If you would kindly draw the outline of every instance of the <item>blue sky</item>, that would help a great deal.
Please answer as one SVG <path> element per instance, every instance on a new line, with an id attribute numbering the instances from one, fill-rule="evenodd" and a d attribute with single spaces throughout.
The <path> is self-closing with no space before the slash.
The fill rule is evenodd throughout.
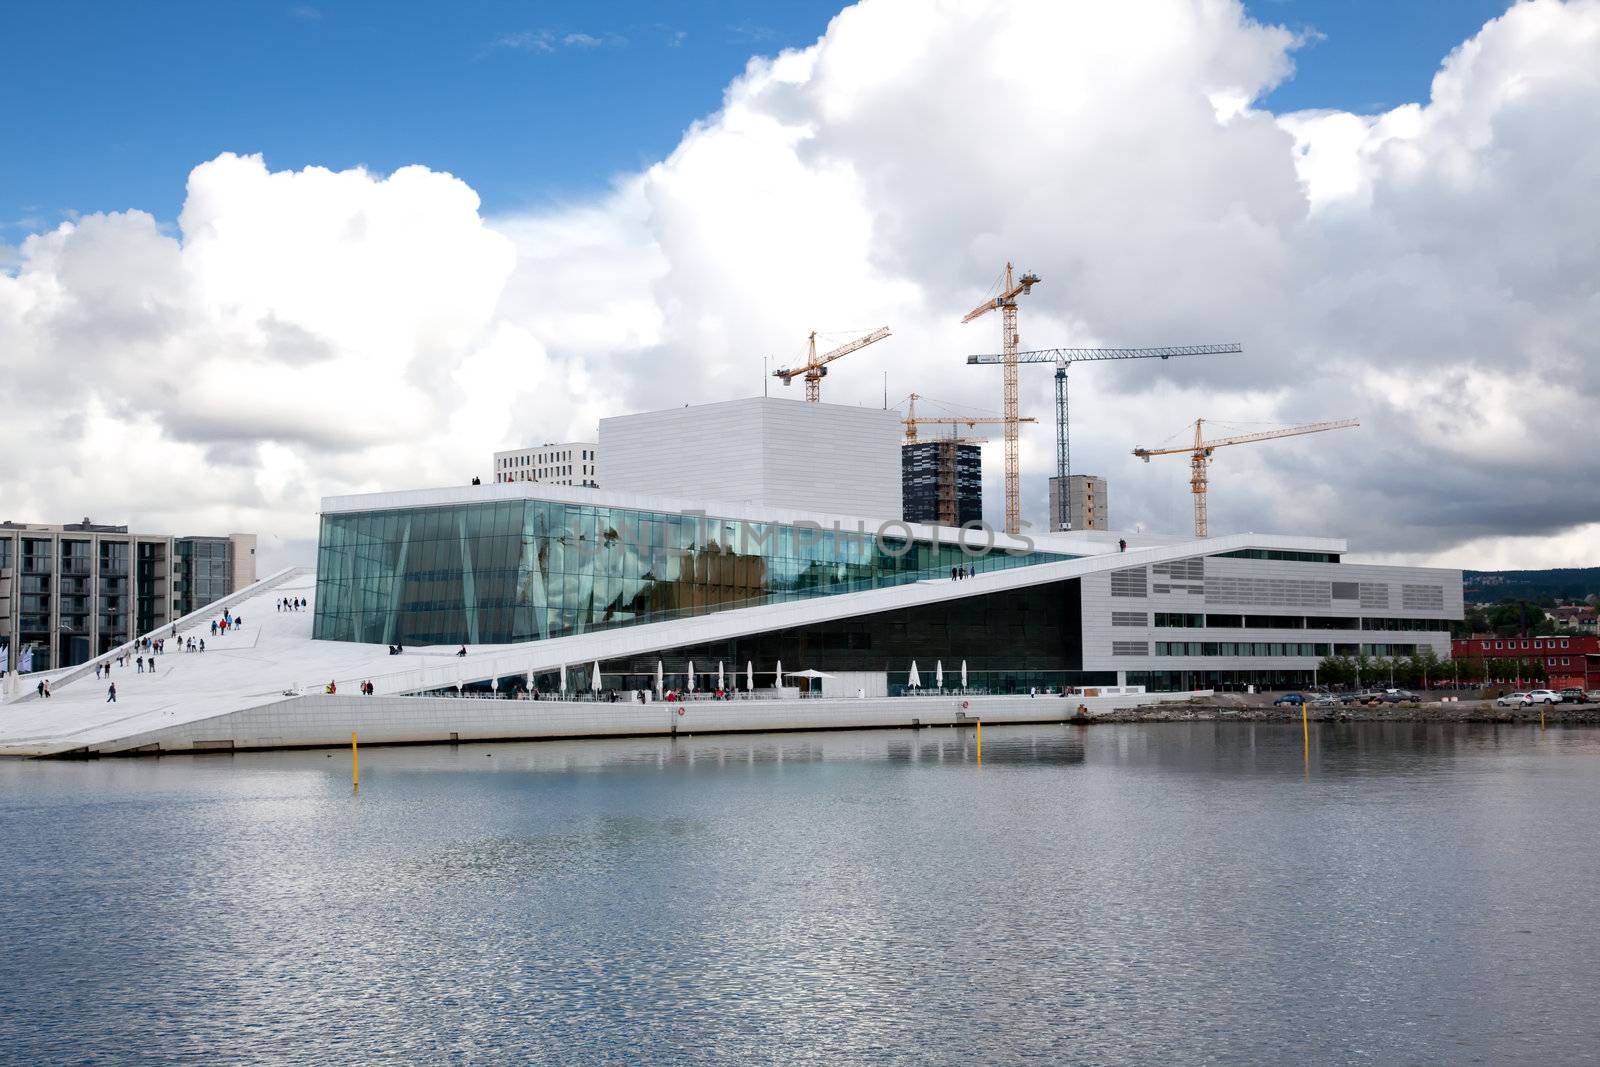
<path id="1" fill-rule="evenodd" d="M 53 224 L 69 213 L 140 208 L 170 220 L 181 206 L 186 172 L 223 151 L 264 152 L 272 169 L 364 164 L 383 172 L 413 162 L 453 172 L 477 188 L 491 214 L 581 197 L 603 187 L 612 175 L 661 159 L 692 120 L 717 109 L 723 88 L 752 55 L 811 43 L 823 32 L 838 3 L 801 0 L 755 5 L 716 0 L 527 3 L 333 2 L 115 4 L 77 0 L 0 0 L 0 40 L 7 42 L 7 72 L 0 99 L 0 244 Z M 1369 111 L 1424 97 L 1441 56 L 1505 7 L 1501 0 L 1249 0 L 1256 17 L 1318 34 L 1298 56 L 1298 74 L 1267 101 L 1277 111 L 1319 106 Z"/>

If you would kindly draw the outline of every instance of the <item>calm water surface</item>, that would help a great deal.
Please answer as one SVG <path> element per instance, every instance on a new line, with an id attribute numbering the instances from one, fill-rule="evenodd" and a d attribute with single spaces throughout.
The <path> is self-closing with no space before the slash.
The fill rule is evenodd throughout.
<path id="1" fill-rule="evenodd" d="M 1307 771 L 1298 727 L 1180 725 L 1077 728 L 989 728 L 978 767 L 968 733 L 949 730 L 364 750 L 360 797 L 351 797 L 348 752 L 0 765 L 0 1061 L 18 1063 L 858 1063 L 1579 1064 L 1599 1060 L 1600 732 L 1492 727 L 1323 727 Z"/>

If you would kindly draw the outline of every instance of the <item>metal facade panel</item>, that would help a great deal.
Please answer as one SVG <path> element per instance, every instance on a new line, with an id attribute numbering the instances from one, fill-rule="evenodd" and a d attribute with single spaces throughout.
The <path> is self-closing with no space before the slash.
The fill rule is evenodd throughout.
<path id="1" fill-rule="evenodd" d="M 900 422 L 898 412 L 768 398 L 749 399 L 616 417 L 600 421 L 600 484 L 609 490 L 763 505 L 796 505 L 827 514 L 892 519 L 901 516 Z"/>

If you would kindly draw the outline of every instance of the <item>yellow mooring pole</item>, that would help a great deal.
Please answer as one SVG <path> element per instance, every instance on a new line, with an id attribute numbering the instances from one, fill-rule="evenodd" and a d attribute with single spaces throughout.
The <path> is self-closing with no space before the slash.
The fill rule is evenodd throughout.
<path id="1" fill-rule="evenodd" d="M 352 759 L 353 791 L 359 791 L 359 773 L 358 750 L 357 734 L 353 730 L 351 743 Z"/>
<path id="2" fill-rule="evenodd" d="M 981 719 L 976 720 L 976 761 L 979 766 L 982 761 L 981 738 Z"/>
<path id="3" fill-rule="evenodd" d="M 1309 726 L 1307 705 L 1303 700 L 1301 704 L 1302 710 L 1303 740 L 1304 748 L 1304 760 L 1308 768 L 1309 763 Z"/>

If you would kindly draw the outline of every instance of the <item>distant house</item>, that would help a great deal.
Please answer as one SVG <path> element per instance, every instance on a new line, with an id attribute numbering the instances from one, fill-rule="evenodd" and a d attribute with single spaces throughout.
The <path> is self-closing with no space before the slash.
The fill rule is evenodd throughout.
<path id="1" fill-rule="evenodd" d="M 1595 608 L 1585 605 L 1567 605 L 1551 609 L 1546 612 L 1547 617 L 1564 629 L 1574 630 L 1581 633 L 1594 634 L 1600 631 L 1600 619 Z"/>

